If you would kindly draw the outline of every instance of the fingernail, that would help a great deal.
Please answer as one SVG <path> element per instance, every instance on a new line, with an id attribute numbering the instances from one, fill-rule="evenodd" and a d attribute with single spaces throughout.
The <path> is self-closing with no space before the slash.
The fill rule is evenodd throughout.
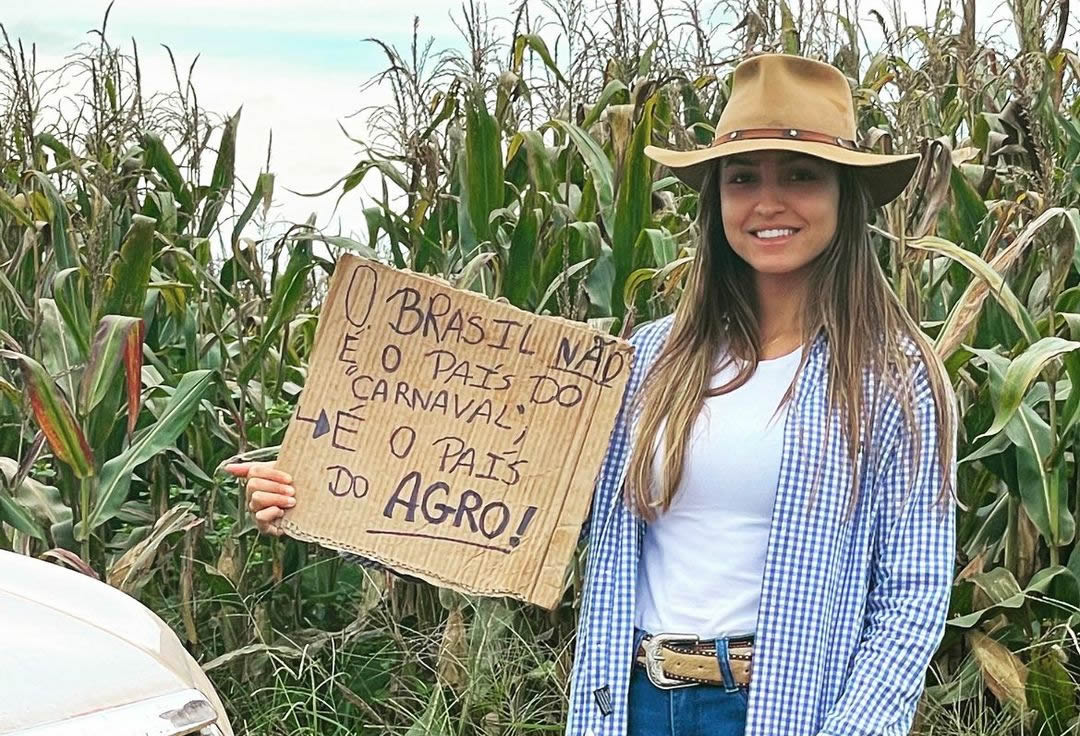
<path id="1" fill-rule="evenodd" d="M 287 500 L 286 505 L 290 507 L 294 506 L 296 502 L 294 498 L 291 498 Z"/>
<path id="2" fill-rule="evenodd" d="M 288 474 L 284 474 L 284 482 L 290 484 L 292 483 L 292 476 Z"/>

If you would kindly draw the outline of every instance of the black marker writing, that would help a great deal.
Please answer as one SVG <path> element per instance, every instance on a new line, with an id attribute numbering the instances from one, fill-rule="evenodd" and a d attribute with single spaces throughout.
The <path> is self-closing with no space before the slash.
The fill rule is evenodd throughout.
<path id="1" fill-rule="evenodd" d="M 399 508 L 403 510 L 399 520 L 411 523 L 419 522 L 418 513 L 424 522 L 437 526 L 449 523 L 451 527 L 479 534 L 489 540 L 495 539 L 508 530 L 513 513 L 508 505 L 500 500 L 486 501 L 477 490 L 469 488 L 457 495 L 456 503 L 450 503 L 455 493 L 446 481 L 435 481 L 425 487 L 419 470 L 412 470 L 402 477 L 384 507 L 383 516 L 394 521 Z M 516 526 L 516 534 L 507 541 L 512 546 L 519 544 L 536 511 L 536 507 L 529 506 Z"/>
<path id="2" fill-rule="evenodd" d="M 528 377 L 534 381 L 533 387 L 530 397 L 530 403 L 541 405 L 555 403 L 565 408 L 570 408 L 579 404 L 583 398 L 583 390 L 575 384 L 560 384 L 555 378 L 545 375 L 533 375 Z"/>
<path id="3" fill-rule="evenodd" d="M 369 488 L 369 483 L 366 477 L 340 465 L 331 465 L 325 469 L 331 474 L 331 478 L 328 482 L 328 489 L 331 494 L 337 497 L 351 496 L 357 499 L 362 499 L 367 495 Z"/>
<path id="4" fill-rule="evenodd" d="M 400 459 L 406 458 L 411 452 L 416 440 L 416 431 L 412 428 L 408 426 L 400 426 L 391 433 L 390 440 L 390 448 L 391 454 Z"/>
<path id="5" fill-rule="evenodd" d="M 600 386 L 607 386 L 620 375 L 626 363 L 624 354 L 618 351 L 616 340 L 599 335 L 591 335 L 592 344 L 583 352 L 581 342 L 565 336 L 560 339 L 550 368 L 587 379 Z"/>
<path id="6" fill-rule="evenodd" d="M 356 327 L 362 328 L 366 326 L 378 288 L 378 275 L 374 268 L 365 264 L 361 264 L 356 267 L 351 275 L 346 294 L 345 307 L 345 315 L 348 322 Z"/>
<path id="7" fill-rule="evenodd" d="M 355 452 L 357 448 L 351 445 L 345 443 L 351 442 L 350 435 L 357 435 L 359 432 L 359 424 L 363 422 L 363 418 L 346 411 L 340 410 L 336 412 L 336 417 L 331 440 L 332 447 L 351 452 Z"/>
<path id="8" fill-rule="evenodd" d="M 462 438 L 454 436 L 446 436 L 433 441 L 432 446 L 439 452 L 439 471 L 446 473 L 455 473 L 462 472 L 471 477 L 483 480 L 497 480 L 507 485 L 517 484 L 521 478 L 519 467 L 528 463 L 527 460 L 515 457 L 518 453 L 517 448 L 503 453 L 485 452 L 486 457 L 478 462 L 476 449 L 467 445 Z"/>

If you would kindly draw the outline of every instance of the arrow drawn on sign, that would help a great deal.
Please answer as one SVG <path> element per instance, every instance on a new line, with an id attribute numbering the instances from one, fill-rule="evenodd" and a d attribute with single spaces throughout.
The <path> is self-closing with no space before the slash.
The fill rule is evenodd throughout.
<path id="1" fill-rule="evenodd" d="M 323 408 L 317 418 L 308 417 L 304 417 L 297 414 L 296 419 L 299 421 L 307 422 L 315 425 L 312 434 L 312 438 L 316 439 L 330 432 L 330 425 L 326 410 Z"/>

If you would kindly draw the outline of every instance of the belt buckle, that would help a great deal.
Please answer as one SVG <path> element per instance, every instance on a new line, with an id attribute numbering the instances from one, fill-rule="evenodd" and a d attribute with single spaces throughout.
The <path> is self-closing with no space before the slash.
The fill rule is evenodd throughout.
<path id="1" fill-rule="evenodd" d="M 694 635 L 667 633 L 653 635 L 650 639 L 643 639 L 641 644 L 645 652 L 645 663 L 647 676 L 652 684 L 661 689 L 674 689 L 692 686 L 697 683 L 678 680 L 667 676 L 663 670 L 663 657 L 662 650 L 665 643 L 672 641 L 699 641 L 699 637 Z"/>

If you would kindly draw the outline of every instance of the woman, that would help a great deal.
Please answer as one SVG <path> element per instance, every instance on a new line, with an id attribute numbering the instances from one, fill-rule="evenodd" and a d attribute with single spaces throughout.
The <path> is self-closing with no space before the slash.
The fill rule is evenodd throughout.
<path id="1" fill-rule="evenodd" d="M 894 199 L 909 181 L 919 157 L 875 155 L 858 148 L 850 88 L 841 72 L 823 63 L 786 55 L 759 55 L 738 65 L 712 147 L 685 153 L 649 147 L 647 153 L 700 193 L 699 246 L 676 314 L 647 325 L 631 338 L 636 348 L 633 370 L 594 496 L 589 526 L 589 558 L 570 694 L 569 736 L 663 734 L 855 736 L 908 733 L 930 659 L 943 632 L 954 562 L 955 404 L 942 365 L 888 286 L 867 235 L 872 209 Z M 248 479 L 250 503 L 261 529 L 268 530 L 293 499 L 287 476 L 264 466 L 244 463 L 229 470 Z"/>

